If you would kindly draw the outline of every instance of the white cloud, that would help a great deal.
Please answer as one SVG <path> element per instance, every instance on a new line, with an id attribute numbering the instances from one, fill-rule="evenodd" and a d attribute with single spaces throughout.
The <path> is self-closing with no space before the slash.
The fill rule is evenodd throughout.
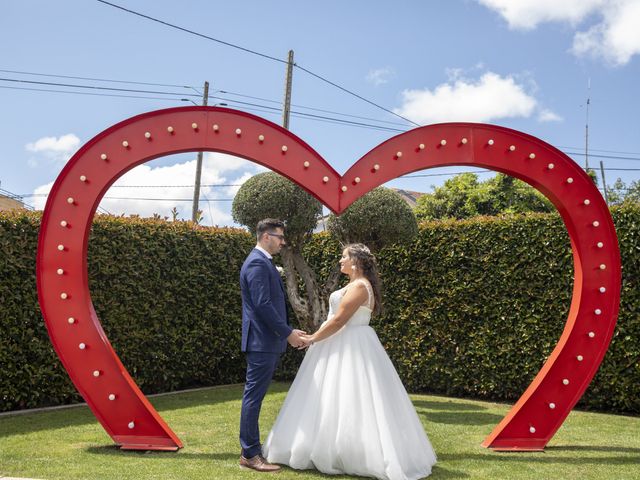
<path id="1" fill-rule="evenodd" d="M 67 134 L 57 138 L 55 137 L 43 137 L 32 143 L 26 145 L 27 150 L 34 152 L 40 152 L 67 153 L 76 149 L 77 149 L 80 143 L 80 139 L 74 134 Z"/>
<path id="2" fill-rule="evenodd" d="M 507 76 L 503 77 L 493 72 L 488 72 L 482 75 L 478 81 L 463 79 L 459 70 L 451 70 L 454 74 L 449 83 L 441 84 L 432 90 L 426 89 L 405 90 L 402 94 L 403 100 L 402 106 L 394 111 L 419 123 L 424 124 L 452 121 L 486 122 L 502 118 L 519 117 L 531 117 L 538 105 L 536 99 L 528 93 L 522 85 L 518 84 L 513 76 Z"/>
<path id="3" fill-rule="evenodd" d="M 49 183 L 38 187 L 34 190 L 34 197 L 32 204 L 36 210 L 43 210 L 46 203 L 46 195 L 49 194 L 54 182 Z"/>
<path id="4" fill-rule="evenodd" d="M 389 67 L 385 67 L 372 70 L 370 70 L 366 77 L 367 81 L 377 86 L 388 83 L 390 79 L 392 79 L 395 75 L 395 71 Z"/>
<path id="5" fill-rule="evenodd" d="M 538 116 L 538 121 L 543 122 L 558 122 L 563 121 L 563 118 L 558 115 L 552 111 L 547 109 L 543 109 L 539 111 Z"/>
<path id="6" fill-rule="evenodd" d="M 234 182 L 234 186 L 231 186 L 226 189 L 227 196 L 234 197 L 242 185 L 250 178 L 256 173 L 254 172 L 245 172 L 241 177 L 237 178 Z M 258 167 L 260 168 L 266 170 L 264 167 Z"/>
<path id="7" fill-rule="evenodd" d="M 42 155 L 49 160 L 55 163 L 65 163 L 79 147 L 81 142 L 79 138 L 74 134 L 70 133 L 59 137 L 43 137 L 24 146 L 27 151 Z M 31 158 L 27 161 L 30 167 L 36 167 L 40 164 L 36 158 Z"/>
<path id="8" fill-rule="evenodd" d="M 566 22 L 575 25 L 582 21 L 588 16 L 606 4 L 606 0 L 486 0 L 478 0 L 479 3 L 499 13 L 508 23 L 510 28 L 516 29 L 529 30 L 536 28 L 540 23 L 553 21 Z"/>
<path id="9" fill-rule="evenodd" d="M 634 55 L 640 53 L 640 0 L 625 0 L 616 2 L 611 6 L 602 12 L 604 17 L 603 22 L 593 26 L 588 30 L 583 32 L 577 32 L 574 38 L 572 52 L 579 56 L 589 55 L 595 57 L 600 57 L 615 65 L 623 65 L 629 62 Z"/>
<path id="10" fill-rule="evenodd" d="M 177 201 L 176 199 L 192 200 L 195 180 L 196 159 L 187 161 L 168 166 L 155 167 L 145 164 L 136 167 L 117 180 L 111 188 L 106 192 L 105 197 L 101 202 L 99 212 L 107 211 L 116 215 L 128 215 L 135 214 L 145 217 L 151 217 L 154 213 L 171 218 L 171 209 L 177 207 L 179 219 L 191 219 L 192 201 Z M 232 199 L 239 186 L 228 187 L 223 185 L 239 185 L 256 173 L 265 169 L 249 161 L 230 155 L 219 153 L 205 153 L 203 160 L 199 208 L 203 213 L 204 218 L 203 225 L 233 225 L 231 214 L 231 201 L 214 201 L 222 199 Z M 34 194 L 48 194 L 53 184 L 53 182 L 35 189 Z M 37 196 L 34 201 L 36 209 L 43 209 L 47 198 Z M 140 198 L 151 198 L 160 200 L 136 200 Z"/>
<path id="11" fill-rule="evenodd" d="M 203 156 L 203 172 L 205 167 L 210 170 L 222 173 L 225 172 L 234 171 L 247 168 L 256 168 L 258 165 L 242 158 L 226 154 L 211 152 L 206 152 Z"/>
<path id="12" fill-rule="evenodd" d="M 531 30 L 544 22 L 559 22 L 568 23 L 574 28 L 591 17 L 595 17 L 595 21 L 584 30 L 575 32 L 571 52 L 578 56 L 590 56 L 602 58 L 613 65 L 623 65 L 629 62 L 633 56 L 640 52 L 640 0 L 478 0 L 479 3 L 499 13 L 513 29 Z"/>

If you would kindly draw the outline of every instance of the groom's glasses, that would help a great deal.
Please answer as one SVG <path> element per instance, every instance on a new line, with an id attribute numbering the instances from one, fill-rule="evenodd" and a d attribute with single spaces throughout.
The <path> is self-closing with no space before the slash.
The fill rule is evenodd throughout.
<path id="1" fill-rule="evenodd" d="M 277 237 L 279 240 L 284 241 L 285 241 L 285 236 L 281 234 L 271 233 L 267 232 L 268 235 L 270 236 Z"/>

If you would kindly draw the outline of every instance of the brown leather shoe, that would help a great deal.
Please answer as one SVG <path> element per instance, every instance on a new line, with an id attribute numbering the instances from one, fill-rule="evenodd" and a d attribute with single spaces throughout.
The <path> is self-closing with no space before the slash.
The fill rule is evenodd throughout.
<path id="1" fill-rule="evenodd" d="M 273 473 L 281 470 L 281 467 L 277 465 L 269 463 L 262 455 L 257 455 L 253 457 L 248 459 L 241 455 L 239 463 L 241 468 L 252 469 L 261 472 Z"/>

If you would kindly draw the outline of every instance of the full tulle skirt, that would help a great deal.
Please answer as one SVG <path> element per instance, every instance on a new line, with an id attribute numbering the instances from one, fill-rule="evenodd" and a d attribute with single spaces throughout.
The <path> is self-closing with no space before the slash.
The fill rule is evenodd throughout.
<path id="1" fill-rule="evenodd" d="M 311 346 L 307 352 L 276 421 L 263 447 L 264 456 L 271 462 L 288 465 L 295 469 L 315 469 L 328 474 L 349 474 L 394 480 L 417 479 L 428 476 L 437 459 L 413 405 L 393 365 L 373 329 L 364 325 L 348 325 L 334 335 Z"/>

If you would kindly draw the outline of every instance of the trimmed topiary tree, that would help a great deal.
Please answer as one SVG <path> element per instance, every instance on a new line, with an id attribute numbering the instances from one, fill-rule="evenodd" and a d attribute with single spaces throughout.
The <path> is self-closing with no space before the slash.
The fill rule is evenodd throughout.
<path id="1" fill-rule="evenodd" d="M 291 306 L 304 330 L 313 331 L 327 317 L 327 295 L 336 288 L 340 279 L 340 271 L 337 259 L 328 270 L 323 268 L 324 285 L 320 283 L 317 274 L 304 258 L 303 249 L 322 211 L 320 202 L 292 182 L 273 172 L 267 172 L 251 177 L 239 190 L 232 205 L 232 214 L 235 221 L 247 227 L 253 234 L 258 221 L 264 218 L 279 218 L 286 223 L 287 246 L 280 251 L 285 274 L 287 293 Z M 388 244 L 412 238 L 417 234 L 417 221 L 411 209 L 397 193 L 385 188 L 377 188 L 352 204 L 340 217 L 332 215 L 329 220 L 329 232 L 342 243 L 363 242 L 376 251 Z"/>
<path id="2" fill-rule="evenodd" d="M 416 218 L 410 206 L 404 201 L 400 195 L 388 188 L 378 187 L 356 201 L 339 216 L 331 215 L 328 221 L 328 230 L 342 243 L 348 243 L 361 242 L 367 244 L 372 250 L 377 251 L 389 244 L 400 243 L 412 239 L 418 232 L 418 228 Z"/>
<path id="3" fill-rule="evenodd" d="M 287 294 L 291 305 L 303 329 L 311 331 L 311 327 L 318 324 L 326 315 L 326 309 L 323 290 L 318 284 L 316 276 L 302 256 L 302 248 L 313 230 L 322 211 L 321 203 L 301 188 L 284 177 L 273 172 L 265 172 L 252 177 L 241 186 L 234 199 L 232 206 L 232 216 L 235 221 L 245 226 L 254 234 L 258 222 L 265 218 L 279 218 L 286 223 L 286 237 L 287 245 L 281 250 L 281 258 L 284 266 Z M 298 277 L 302 280 L 305 296 L 300 295 Z"/>

